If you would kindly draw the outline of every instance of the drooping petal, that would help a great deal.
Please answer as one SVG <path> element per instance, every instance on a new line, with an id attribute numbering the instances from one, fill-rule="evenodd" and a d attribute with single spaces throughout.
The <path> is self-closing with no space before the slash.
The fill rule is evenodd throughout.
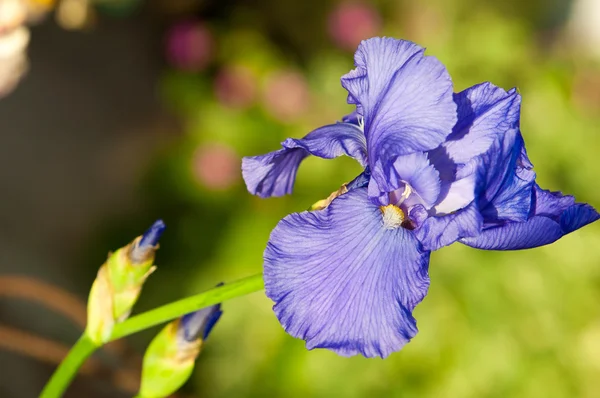
<path id="1" fill-rule="evenodd" d="M 508 130 L 517 128 L 519 124 L 519 113 L 521 99 L 515 89 L 506 91 L 489 83 L 484 83 L 471 87 L 453 96 L 458 108 L 458 119 L 452 133 L 442 145 L 429 152 L 430 161 L 440 173 L 441 191 L 435 208 L 437 213 L 447 214 L 467 206 L 474 199 L 478 168 L 489 166 L 476 159 L 492 149 L 496 141 L 501 140 L 503 136 Z M 488 180 L 484 175 L 484 184 Z"/>
<path id="2" fill-rule="evenodd" d="M 575 204 L 575 198 L 570 195 L 564 195 L 560 192 L 554 192 L 542 189 L 537 184 L 534 186 L 535 204 L 533 215 L 541 215 L 558 220 L 559 216 L 567 209 Z"/>
<path id="3" fill-rule="evenodd" d="M 310 155 L 328 159 L 344 155 L 355 158 L 361 165 L 366 166 L 366 147 L 364 135 L 358 126 L 348 123 L 337 123 L 322 127 L 313 131 L 301 139 L 295 139 L 289 138 L 282 143 L 283 149 L 258 156 L 244 157 L 242 164 L 242 174 L 250 193 L 263 197 L 280 196 L 291 193 L 298 168 L 303 159 Z"/>
<path id="4" fill-rule="evenodd" d="M 415 232 L 424 249 L 432 251 L 440 249 L 440 248 L 451 244 L 462 238 L 478 236 L 481 232 L 483 227 L 483 219 L 474 201 L 471 204 L 455 213 L 437 217 L 428 217 Z"/>
<path id="5" fill-rule="evenodd" d="M 386 38 L 373 38 L 362 42 L 355 55 L 355 69 L 342 77 L 342 85 L 349 93 L 347 102 L 357 105 L 357 112 L 364 117 L 364 126 L 367 143 L 369 162 L 372 170 L 379 160 L 384 166 L 401 155 L 433 149 L 443 142 L 451 132 L 456 120 L 456 107 L 452 95 L 452 82 L 446 69 L 436 58 L 422 55 L 425 49 L 409 41 Z"/>
<path id="6" fill-rule="evenodd" d="M 370 197 L 375 200 L 375 204 L 386 205 L 389 203 L 382 203 L 380 198 L 385 198 L 385 194 L 399 189 L 408 186 L 408 189 L 419 197 L 419 202 L 424 205 L 426 209 L 431 208 L 436 201 L 440 191 L 440 183 L 439 174 L 433 165 L 430 164 L 426 153 L 419 152 L 397 157 L 391 164 L 384 168 L 379 161 L 376 165 L 370 184 Z"/>
<path id="7" fill-rule="evenodd" d="M 536 186 L 534 190 L 535 198 L 535 208 L 531 217 L 526 222 L 507 222 L 498 226 L 490 225 L 479 236 L 462 239 L 461 242 L 475 248 L 491 250 L 514 250 L 532 248 L 552 243 L 563 236 L 599 219 L 600 215 L 591 205 L 580 203 L 575 203 L 571 196 L 564 196 L 560 193 L 545 191 Z"/>
<path id="8" fill-rule="evenodd" d="M 264 274 L 266 293 L 275 303 L 274 310 L 285 330 L 293 336 L 305 340 L 308 349 L 327 348 L 345 356 L 361 354 L 367 357 L 386 356 L 400 349 L 417 333 L 416 323 L 411 311 L 424 297 L 429 286 L 428 269 L 429 252 L 423 251 L 412 232 L 403 228 L 384 229 L 381 210 L 369 201 L 365 188 L 359 188 L 338 197 L 325 210 L 292 214 L 283 219 L 272 232 L 265 254 Z"/>
<path id="9" fill-rule="evenodd" d="M 264 198 L 272 196 L 282 196 L 292 192 L 298 168 L 303 159 L 309 155 L 304 150 L 297 148 L 290 149 L 285 148 L 263 155 L 248 157 L 244 157 L 242 161 L 242 174 L 249 192 Z"/>

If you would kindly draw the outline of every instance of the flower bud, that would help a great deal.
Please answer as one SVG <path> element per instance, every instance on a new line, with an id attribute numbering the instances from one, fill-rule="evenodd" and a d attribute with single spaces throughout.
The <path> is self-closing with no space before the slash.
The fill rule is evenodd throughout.
<path id="1" fill-rule="evenodd" d="M 158 220 L 142 235 L 126 246 L 109 255 L 107 260 L 100 269 L 90 291 L 88 303 L 88 321 L 86 332 L 91 339 L 99 345 L 108 341 L 115 323 L 121 322 L 127 318 L 139 296 L 142 286 L 146 279 L 156 268 L 153 264 L 156 250 L 158 249 L 158 241 L 164 230 L 165 226 L 162 220 Z"/>
<path id="2" fill-rule="evenodd" d="M 186 315 L 168 324 L 151 342 L 144 357 L 140 392 L 138 398 L 160 398 L 169 396 L 180 388 L 189 378 L 193 370 L 196 359 L 200 353 L 203 343 L 222 314 L 221 305 L 217 304 Z"/>

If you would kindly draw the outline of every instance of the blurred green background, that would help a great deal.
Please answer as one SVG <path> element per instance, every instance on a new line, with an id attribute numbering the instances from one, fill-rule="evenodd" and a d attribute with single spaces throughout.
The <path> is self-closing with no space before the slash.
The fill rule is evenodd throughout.
<path id="1" fill-rule="evenodd" d="M 1 238 L 12 251 L 1 254 L 0 272 L 40 278 L 77 294 L 82 301 L 107 251 L 119 247 L 144 230 L 155 218 L 163 218 L 168 226 L 157 257 L 158 271 L 148 280 L 136 310 L 140 311 L 261 271 L 261 257 L 271 229 L 287 213 L 303 210 L 354 177 L 360 168 L 350 159 L 307 159 L 300 169 L 293 196 L 262 200 L 247 193 L 239 170 L 241 157 L 275 150 L 286 137 L 299 137 L 352 111 L 338 79 L 353 67 L 353 51 L 360 39 L 378 35 L 414 40 L 446 64 L 458 91 L 487 80 L 507 89 L 517 86 L 523 97 L 522 132 L 541 187 L 575 195 L 576 199 L 600 208 L 600 70 L 599 57 L 600 5 L 592 0 L 504 1 L 449 0 L 352 2 L 304 0 L 190 1 L 87 4 L 88 16 L 69 25 L 68 9 L 62 15 L 31 28 L 30 70 L 16 90 L 0 101 L 0 131 L 21 143 L 3 150 L 16 159 L 4 165 L 7 194 Z M 285 334 L 271 310 L 271 303 L 261 292 L 224 303 L 224 316 L 214 330 L 183 393 L 199 397 L 600 397 L 600 224 L 593 224 L 547 247 L 517 252 L 484 252 L 456 244 L 432 254 L 429 295 L 415 310 L 420 332 L 410 344 L 387 359 L 343 358 L 324 350 L 306 351 L 304 343 Z M 79 330 L 46 310 L 4 298 L 0 303 L 0 321 L 71 345 Z M 7 350 L 0 352 L 0 367 L 15 366 L 0 376 L 0 396 L 35 396 L 54 366 Z M 128 338 L 130 357 L 105 353 L 99 356 L 108 371 L 79 377 L 70 396 L 131 396 L 105 377 L 141 355 L 156 329 Z M 52 175 L 45 175 L 37 161 L 46 161 Z M 41 140 L 40 157 L 28 152 Z M 59 137 L 47 135 L 58 130 L 66 132 Z M 45 183 L 48 194 L 35 184 Z M 70 178 L 78 170 L 85 174 Z"/>

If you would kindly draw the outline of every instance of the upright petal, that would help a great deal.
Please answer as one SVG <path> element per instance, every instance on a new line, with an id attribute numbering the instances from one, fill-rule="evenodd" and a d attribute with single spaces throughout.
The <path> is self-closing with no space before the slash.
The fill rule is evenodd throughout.
<path id="1" fill-rule="evenodd" d="M 366 188 L 358 188 L 337 198 L 324 210 L 289 215 L 281 221 L 273 231 L 265 253 L 264 273 L 266 293 L 275 303 L 274 310 L 285 330 L 293 336 L 305 340 L 308 349 L 327 348 L 345 356 L 361 354 L 367 357 L 386 356 L 401 349 L 417 332 L 416 323 L 411 311 L 425 296 L 429 285 L 428 270 L 429 252 L 423 251 L 413 233 L 403 228 L 387 229 L 383 228 L 381 211 L 368 200 Z"/>
<path id="2" fill-rule="evenodd" d="M 451 159 L 458 164 L 465 164 L 475 157 L 487 152 L 497 138 L 502 135 L 508 130 L 519 126 L 521 97 L 514 88 L 508 91 L 487 82 L 469 88 L 454 95 L 454 100 L 457 104 L 458 120 L 443 146 Z"/>
<path id="3" fill-rule="evenodd" d="M 536 185 L 534 190 L 535 202 L 535 208 L 530 218 L 524 222 L 508 222 L 498 225 L 489 225 L 479 236 L 462 239 L 461 242 L 475 248 L 491 250 L 512 250 L 532 248 L 552 243 L 563 236 L 599 219 L 600 215 L 591 205 L 580 203 L 575 203 L 571 196 L 564 196 L 560 193 L 543 190 Z"/>
<path id="4" fill-rule="evenodd" d="M 349 93 L 347 102 L 357 105 L 357 110 L 364 118 L 364 125 L 368 151 L 369 163 L 372 169 L 379 160 L 385 165 L 398 156 L 435 148 L 450 134 L 457 119 L 456 108 L 452 95 L 452 82 L 446 69 L 436 58 L 422 55 L 425 49 L 409 41 L 386 38 L 374 38 L 362 42 L 355 55 L 356 68 L 342 77 L 342 85 Z"/>
<path id="5" fill-rule="evenodd" d="M 438 198 L 440 191 L 440 183 L 439 174 L 435 167 L 430 164 L 427 154 L 423 152 L 418 152 L 402 156 L 398 156 L 393 162 L 385 167 L 379 161 L 375 167 L 369 188 L 370 189 L 369 196 L 376 204 L 387 205 L 387 194 L 403 187 L 418 196 L 418 201 L 428 209 L 432 207 Z"/>
<path id="6" fill-rule="evenodd" d="M 485 220 L 492 219 L 508 221 L 524 221 L 528 219 L 532 204 L 534 183 L 536 175 L 531 164 L 526 156 L 523 138 L 518 130 L 509 130 L 498 147 L 498 155 L 493 150 L 486 156 L 483 163 L 485 169 L 487 167 L 485 185 L 479 198 L 481 210 Z M 512 139 L 513 133 L 516 138 Z"/>
<path id="7" fill-rule="evenodd" d="M 475 201 L 475 196 L 477 180 L 477 175 L 472 173 L 463 175 L 461 178 L 449 179 L 440 179 L 440 193 L 438 196 L 438 202 L 434 207 L 435 213 L 441 215 L 450 214 L 464 208 Z"/>
<path id="8" fill-rule="evenodd" d="M 428 153 L 431 161 L 440 173 L 441 190 L 436 207 L 436 213 L 447 214 L 467 206 L 474 199 L 478 168 L 484 168 L 490 166 L 482 161 L 481 156 L 490 151 L 496 142 L 502 139 L 508 130 L 518 128 L 519 122 L 519 114 L 521 98 L 514 88 L 508 92 L 490 83 L 484 83 L 472 87 L 454 95 L 454 100 L 458 107 L 458 119 L 452 133 L 442 145 Z M 484 176 L 483 184 L 487 185 L 487 177 Z M 498 154 L 497 149 L 493 154 Z"/>
<path id="9" fill-rule="evenodd" d="M 522 137 L 518 129 L 511 129 L 483 156 L 478 170 L 479 174 L 478 187 L 478 204 L 485 221 L 509 221 L 522 222 L 528 219 L 533 202 L 533 189 L 535 182 L 535 173 L 526 155 Z"/>
<path id="10" fill-rule="evenodd" d="M 465 164 L 457 165 L 452 178 L 448 179 L 446 169 L 440 170 L 441 182 L 440 202 L 435 206 L 436 214 L 446 214 L 456 211 L 456 207 L 461 208 L 468 204 L 470 198 L 474 198 L 486 222 L 492 222 L 496 223 L 508 221 L 522 222 L 528 219 L 532 207 L 533 197 L 533 188 L 535 181 L 535 173 L 525 151 L 523 139 L 518 129 L 512 128 L 497 138 L 487 152 Z M 436 163 L 440 164 L 439 157 Z"/>
<path id="11" fill-rule="evenodd" d="M 242 164 L 242 174 L 250 193 L 263 197 L 280 196 L 291 193 L 298 168 L 303 159 L 310 155 L 328 159 L 344 155 L 352 157 L 364 166 L 366 165 L 366 147 L 364 134 L 358 126 L 348 123 L 337 123 L 322 127 L 313 131 L 302 139 L 295 139 L 289 138 L 282 143 L 282 149 L 263 155 L 244 158 Z"/>

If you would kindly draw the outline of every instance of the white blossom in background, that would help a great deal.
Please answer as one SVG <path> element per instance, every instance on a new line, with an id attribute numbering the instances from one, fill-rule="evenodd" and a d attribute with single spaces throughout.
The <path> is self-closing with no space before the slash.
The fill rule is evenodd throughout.
<path id="1" fill-rule="evenodd" d="M 600 59 L 600 0 L 575 0 L 572 11 L 569 24 L 569 30 L 576 42 L 586 48 L 593 57 Z"/>
<path id="2" fill-rule="evenodd" d="M 24 23 L 27 16 L 27 9 L 25 3 L 21 0 L 0 0 L 0 34 L 10 31 L 18 27 Z"/>
<path id="3" fill-rule="evenodd" d="M 0 0 L 0 98 L 12 92 L 27 70 L 27 58 L 26 51 L 29 40 L 29 30 L 24 26 L 28 13 L 28 8 L 25 1 L 17 0 Z"/>

